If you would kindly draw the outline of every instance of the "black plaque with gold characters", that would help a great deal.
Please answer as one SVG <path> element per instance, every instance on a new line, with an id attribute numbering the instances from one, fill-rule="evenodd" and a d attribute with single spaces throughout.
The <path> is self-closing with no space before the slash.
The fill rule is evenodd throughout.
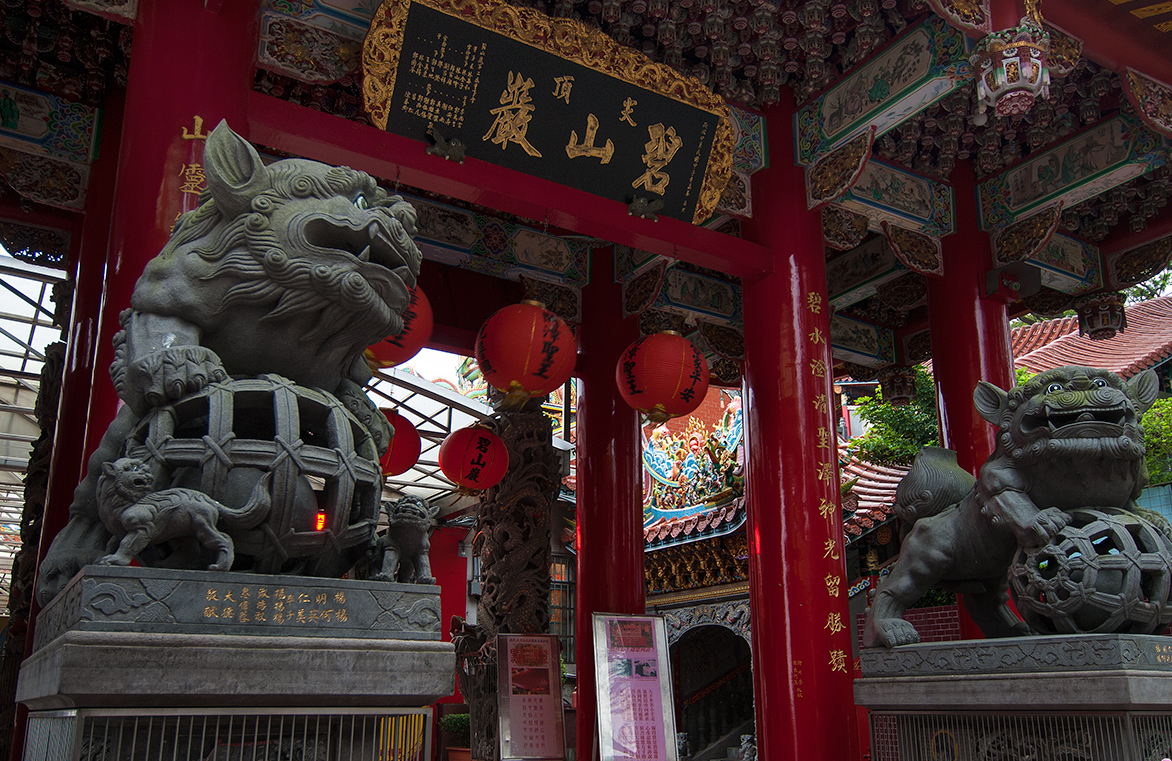
<path id="1" fill-rule="evenodd" d="M 386 0 L 376 13 L 364 46 L 364 94 L 367 109 L 378 127 L 470 156 L 627 204 L 640 198 L 660 214 L 699 224 L 711 214 L 730 175 L 733 141 L 728 107 L 697 80 L 682 76 L 574 20 L 556 19 L 497 0 Z"/>

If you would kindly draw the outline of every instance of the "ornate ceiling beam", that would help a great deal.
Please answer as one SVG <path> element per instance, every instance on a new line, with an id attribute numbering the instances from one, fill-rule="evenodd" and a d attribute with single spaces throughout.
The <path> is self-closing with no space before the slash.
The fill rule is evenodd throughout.
<path id="1" fill-rule="evenodd" d="M 874 368 L 884 367 L 896 363 L 896 345 L 895 334 L 892 329 L 853 317 L 833 313 L 830 323 L 830 340 L 834 359 L 852 362 Z"/>
<path id="2" fill-rule="evenodd" d="M 807 165 L 817 162 L 823 155 L 873 126 L 879 136 L 969 82 L 971 68 L 967 58 L 964 34 L 946 24 L 941 18 L 934 16 L 900 36 L 866 63 L 856 68 L 826 93 L 802 107 L 797 116 L 797 156 L 800 163 Z"/>
<path id="3" fill-rule="evenodd" d="M 992 231 L 1005 227 L 1061 203 L 1069 207 L 1093 197 L 1164 165 L 1169 157 L 1161 138 L 1132 117 L 1120 115 L 1096 125 L 1057 145 L 981 183 L 978 189 L 981 228 Z"/>
<path id="4" fill-rule="evenodd" d="M 252 93 L 249 102 L 250 140 L 261 145 L 323 162 L 348 165 L 380 177 L 531 219 L 547 221 L 550 226 L 667 256 L 741 277 L 757 277 L 768 271 L 770 252 L 763 246 L 663 216 L 655 222 L 630 216 L 626 205 L 471 158 L 459 164 L 426 154 L 426 144 L 261 94 Z"/>
<path id="5" fill-rule="evenodd" d="M 871 157 L 850 187 L 835 201 L 834 205 L 867 217 L 871 231 L 881 232 L 883 222 L 938 238 L 952 233 L 955 229 L 954 193 L 951 186 Z"/>

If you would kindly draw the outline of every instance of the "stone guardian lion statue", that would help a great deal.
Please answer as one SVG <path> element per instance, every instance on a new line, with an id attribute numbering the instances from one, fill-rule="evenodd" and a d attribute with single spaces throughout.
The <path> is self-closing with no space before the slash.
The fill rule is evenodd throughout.
<path id="1" fill-rule="evenodd" d="M 1139 510 L 1135 501 L 1149 479 L 1139 418 L 1158 397 L 1158 379 L 1151 369 L 1125 381 L 1105 370 L 1073 365 L 1046 371 L 1007 392 L 982 380 L 973 394 L 979 415 L 998 428 L 996 447 L 975 480 L 937 448 L 925 448 L 896 492 L 896 511 L 909 529 L 893 571 L 880 583 L 865 623 L 864 647 L 892 647 L 920 641 L 914 626 L 902 619 L 905 609 L 936 584 L 961 593 L 965 607 L 987 637 L 1030 635 L 1030 629 L 1009 608 L 1007 571 L 1019 547 L 1037 547 L 1051 542 L 1068 523 L 1067 510 L 1091 506 L 1119 508 L 1141 513 L 1168 534 L 1168 524 L 1160 516 Z"/>
<path id="2" fill-rule="evenodd" d="M 253 147 L 221 122 L 207 139 L 204 158 L 207 187 L 197 208 L 181 217 L 166 247 L 147 265 L 132 294 L 131 307 L 122 313 L 111 377 L 124 404 L 88 463 L 88 474 L 75 491 L 69 523 L 55 539 L 41 567 L 37 584 L 38 601 L 45 605 L 83 565 L 101 558 L 112 536 L 99 517 L 96 486 L 104 465 L 122 458 L 127 437 L 148 414 L 225 379 L 278 376 L 306 388 L 319 390 L 338 399 L 368 432 L 379 452 L 387 450 L 392 430 L 361 388 L 371 375 L 362 355 L 367 345 L 402 330 L 401 316 L 418 273 L 422 255 L 412 240 L 417 215 L 411 205 L 379 188 L 369 174 L 294 158 L 265 165 Z M 245 502 L 264 473 L 254 468 L 234 487 L 237 507 Z"/>

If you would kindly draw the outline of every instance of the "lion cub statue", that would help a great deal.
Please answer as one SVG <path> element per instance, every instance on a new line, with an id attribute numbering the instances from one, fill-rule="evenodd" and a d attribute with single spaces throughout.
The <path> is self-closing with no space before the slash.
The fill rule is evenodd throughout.
<path id="1" fill-rule="evenodd" d="M 937 584 L 961 593 L 966 609 L 987 637 L 1030 635 L 1030 629 L 1009 608 L 1007 571 L 1019 547 L 1037 547 L 1051 542 L 1070 521 L 1065 511 L 1082 507 L 1113 507 L 1142 513 L 1167 534 L 1167 521 L 1138 508 L 1135 501 L 1149 479 L 1139 419 L 1159 395 L 1155 372 L 1146 371 L 1125 381 L 1105 370 L 1075 365 L 1048 370 L 1007 392 L 982 380 L 973 393 L 979 415 L 998 428 L 997 445 L 975 480 L 955 463 L 955 454 L 938 448 L 924 448 L 897 490 L 895 509 L 907 530 L 899 559 L 890 574 L 880 583 L 866 621 L 863 646 L 893 647 L 920 641 L 914 626 L 902 619 L 905 609 Z"/>
<path id="2" fill-rule="evenodd" d="M 125 456 L 128 438 L 146 416 L 220 381 L 269 375 L 333 396 L 353 414 L 380 452 L 385 452 L 393 431 L 361 387 L 372 376 L 362 354 L 368 345 L 403 330 L 401 314 L 408 304 L 423 257 L 412 239 L 417 218 L 413 207 L 398 196 L 389 196 L 368 174 L 298 158 L 265 164 L 252 146 L 221 122 L 205 140 L 204 165 L 207 187 L 197 208 L 180 217 L 165 248 L 146 266 L 122 315 L 110 372 L 119 397 L 125 402 L 88 464 L 88 474 L 75 491 L 68 524 L 54 539 L 37 576 L 37 599 L 46 605 L 80 568 L 101 558 L 123 521 L 108 525 L 102 520 L 96 484 L 105 467 Z M 242 469 L 232 498 L 242 504 L 266 475 L 263 468 Z M 136 540 L 123 549 L 119 562 L 142 541 Z M 155 481 L 165 481 L 161 466 L 155 463 Z"/>
<path id="3" fill-rule="evenodd" d="M 248 502 L 240 509 L 229 508 L 201 492 L 185 488 L 170 488 L 155 492 L 155 479 L 148 464 L 140 459 L 127 457 L 103 465 L 97 485 L 99 516 L 104 526 L 112 533 L 107 555 L 96 561 L 100 565 L 126 566 L 147 546 L 183 536 L 194 535 L 204 546 L 217 552 L 217 559 L 207 570 L 230 570 L 234 559 L 234 544 L 231 538 L 216 527 L 220 522 L 245 528 L 255 526 L 266 517 L 271 505 L 268 474 L 258 482 Z"/>
<path id="4" fill-rule="evenodd" d="M 430 538 L 438 512 L 438 506 L 431 505 L 419 497 L 408 495 L 397 501 L 384 506 L 388 521 L 388 533 L 378 541 L 377 549 L 382 552 L 381 570 L 370 578 L 377 581 L 395 581 L 422 584 L 434 584 L 436 580 L 431 573 L 429 554 Z"/>

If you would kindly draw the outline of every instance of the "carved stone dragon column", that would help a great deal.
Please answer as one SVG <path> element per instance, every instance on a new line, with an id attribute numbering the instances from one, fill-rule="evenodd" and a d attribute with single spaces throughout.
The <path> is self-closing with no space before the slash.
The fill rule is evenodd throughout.
<path id="1" fill-rule="evenodd" d="M 481 761 L 496 761 L 498 757 L 495 635 L 499 633 L 549 633 L 550 512 L 560 486 L 561 463 L 553 446 L 551 420 L 541 411 L 540 400 L 533 399 L 517 412 L 502 412 L 490 422 L 509 450 L 510 462 L 508 472 L 500 484 L 486 491 L 482 499 L 472 550 L 480 557 L 482 594 L 478 608 L 476 634 L 456 639 L 457 668 L 461 670 L 461 690 L 470 707 L 472 730 L 472 757 Z"/>

